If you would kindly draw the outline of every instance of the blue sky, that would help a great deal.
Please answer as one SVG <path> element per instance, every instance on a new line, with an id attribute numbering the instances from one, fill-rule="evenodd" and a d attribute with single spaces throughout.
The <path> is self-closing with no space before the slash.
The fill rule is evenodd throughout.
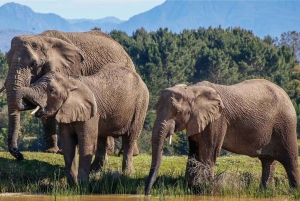
<path id="1" fill-rule="evenodd" d="M 166 0 L 9 0 L 11 1 L 4 0 L 0 0 L 0 7 L 4 4 L 9 2 L 13 2 L 28 6 L 34 11 L 40 13 L 54 13 L 59 15 L 64 18 L 69 19 L 79 19 L 83 18 L 90 19 L 98 19 L 110 16 L 114 16 L 122 20 L 127 20 L 131 17 L 137 14 L 147 11 L 156 6 L 161 4 Z"/>

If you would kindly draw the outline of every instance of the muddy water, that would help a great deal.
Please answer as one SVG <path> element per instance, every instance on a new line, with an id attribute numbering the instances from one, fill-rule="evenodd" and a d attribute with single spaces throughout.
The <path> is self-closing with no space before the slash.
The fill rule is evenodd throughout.
<path id="1" fill-rule="evenodd" d="M 38 195 L 16 194 L 0 194 L 0 201 L 100 201 L 98 200 L 105 201 L 157 201 L 194 201 L 286 201 L 290 199 L 286 198 L 280 198 L 272 199 L 274 198 L 263 199 L 241 198 L 214 197 L 200 196 L 196 196 L 174 197 L 148 197 L 136 195 L 129 196 L 131 195 L 105 196 L 65 196 L 67 197 L 61 196 L 50 196 Z"/>

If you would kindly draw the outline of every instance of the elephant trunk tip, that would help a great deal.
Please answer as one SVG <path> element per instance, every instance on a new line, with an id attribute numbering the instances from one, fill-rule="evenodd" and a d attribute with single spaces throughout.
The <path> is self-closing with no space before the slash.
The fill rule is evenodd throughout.
<path id="1" fill-rule="evenodd" d="M 150 192 L 153 184 L 156 179 L 157 175 L 157 170 L 155 169 L 151 169 L 148 177 L 147 180 L 145 188 L 145 195 L 149 196 L 151 195 Z"/>
<path id="2" fill-rule="evenodd" d="M 24 159 L 24 157 L 22 153 L 16 148 L 11 148 L 13 149 L 9 149 L 10 154 L 14 157 L 19 161 Z"/>

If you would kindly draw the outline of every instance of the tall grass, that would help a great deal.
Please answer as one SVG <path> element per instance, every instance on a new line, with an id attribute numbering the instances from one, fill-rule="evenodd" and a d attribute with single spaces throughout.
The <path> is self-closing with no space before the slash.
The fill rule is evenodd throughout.
<path id="1" fill-rule="evenodd" d="M 121 173 L 122 157 L 110 156 L 109 161 L 102 172 L 92 173 L 90 176 L 90 185 L 89 192 L 79 187 L 69 187 L 64 173 L 64 163 L 62 155 L 42 153 L 34 153 L 24 152 L 25 161 L 17 161 L 11 157 L 9 153 L 5 152 L 0 152 L 0 193 L 12 192 L 15 193 L 20 192 L 24 192 L 33 194 L 40 193 L 52 195 L 68 195 L 101 194 L 144 194 L 145 182 L 148 175 L 151 161 L 151 156 L 146 154 L 142 154 L 134 158 L 134 166 L 137 174 L 132 175 L 126 175 Z M 211 181 L 202 182 L 196 191 L 188 188 L 185 180 L 186 156 L 164 157 L 158 178 L 154 184 L 151 193 L 154 196 L 181 196 L 192 195 L 196 193 L 199 195 L 262 198 L 270 198 L 282 196 L 298 199 L 300 198 L 300 189 L 292 190 L 289 187 L 287 177 L 283 168 L 278 162 L 276 167 L 274 188 L 270 188 L 263 190 L 259 187 L 261 172 L 261 165 L 258 159 L 235 155 L 231 155 L 224 157 L 219 157 L 214 172 L 214 179 Z"/>

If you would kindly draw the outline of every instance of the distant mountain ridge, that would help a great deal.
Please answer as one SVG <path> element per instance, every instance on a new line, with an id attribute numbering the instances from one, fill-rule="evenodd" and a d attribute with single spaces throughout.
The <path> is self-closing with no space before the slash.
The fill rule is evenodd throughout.
<path id="1" fill-rule="evenodd" d="M 125 22 L 115 17 L 109 17 L 101 19 L 65 19 L 53 13 L 44 14 L 34 12 L 31 8 L 15 3 L 9 3 L 5 4 L 0 7 L 0 36 L 0 50 L 5 52 L 10 43 L 9 37 L 16 33 L 20 34 L 25 33 L 42 33 L 44 30 L 53 29 L 72 32 L 88 31 L 96 27 L 105 32 L 109 32 L 114 29 L 124 31 L 130 35 L 137 29 L 142 27 L 149 31 L 155 31 L 160 27 L 165 28 L 178 33 L 185 29 L 197 29 L 200 27 L 217 27 L 221 25 L 222 28 L 235 27 L 240 27 L 245 29 L 252 30 L 255 35 L 262 37 L 269 35 L 278 37 L 281 33 L 289 31 L 300 31 L 300 19 L 299 15 L 300 7 L 300 1 L 284 0 L 261 0 L 187 0 L 167 0 L 162 4 L 148 11 L 134 16 Z M 4 38 L 9 41 L 1 41 Z M 1 36 L 2 34 L 6 34 L 8 36 Z"/>

